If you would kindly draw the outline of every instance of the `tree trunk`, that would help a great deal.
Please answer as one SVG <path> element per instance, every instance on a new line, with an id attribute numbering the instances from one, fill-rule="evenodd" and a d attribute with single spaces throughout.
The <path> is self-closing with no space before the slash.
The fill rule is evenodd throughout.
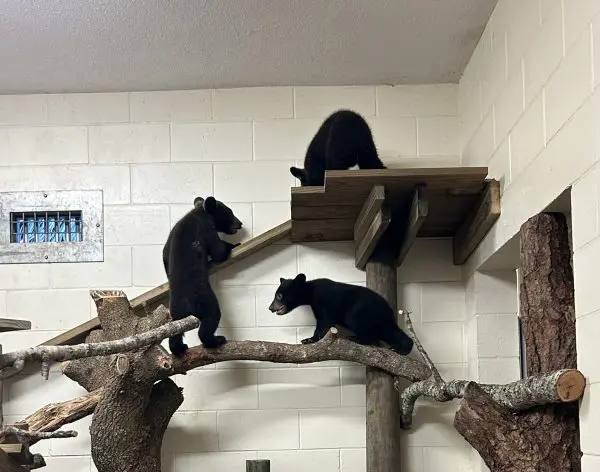
<path id="1" fill-rule="evenodd" d="M 366 367 L 366 442 L 367 472 L 401 472 L 401 453 L 400 449 L 401 433 L 399 394 L 394 385 L 394 377 L 376 368 Z M 367 287 L 382 295 L 395 311 L 397 307 L 397 273 L 394 255 L 377 250 L 374 258 L 366 264 L 366 283 Z"/>
<path id="2" fill-rule="evenodd" d="M 521 227 L 521 262 L 522 280 L 520 288 L 520 310 L 526 350 L 527 375 L 536 375 L 560 369 L 577 367 L 573 271 L 571 264 L 571 252 L 568 239 L 568 228 L 565 216 L 558 213 L 542 213 L 530 219 Z M 522 422 L 532 426 L 540 441 L 541 451 L 540 470 L 575 472 L 581 471 L 581 454 L 579 442 L 579 415 L 578 402 L 541 406 L 522 416 Z"/>
<path id="3" fill-rule="evenodd" d="M 520 290 L 520 306 L 525 344 L 528 375 L 540 375 L 559 369 L 576 369 L 576 350 L 573 276 L 570 261 L 571 252 L 568 241 L 568 230 L 564 214 L 542 213 L 528 220 L 521 228 L 521 262 L 522 280 Z M 492 472 L 581 472 L 581 453 L 579 445 L 578 402 L 562 403 L 535 407 L 524 413 L 514 416 L 496 403 L 480 387 L 469 385 L 454 421 L 455 427 L 479 453 Z"/>

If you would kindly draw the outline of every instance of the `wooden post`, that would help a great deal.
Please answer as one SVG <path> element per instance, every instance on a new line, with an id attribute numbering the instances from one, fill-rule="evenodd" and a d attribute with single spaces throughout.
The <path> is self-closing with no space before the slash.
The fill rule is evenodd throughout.
<path id="1" fill-rule="evenodd" d="M 400 449 L 401 427 L 399 399 L 399 394 L 394 386 L 393 377 L 379 370 L 367 367 L 366 372 L 366 446 L 367 472 L 401 472 L 401 456 Z M 391 244 L 381 245 L 366 266 L 366 283 L 367 287 L 382 295 L 395 311 L 397 307 L 397 283 L 396 256 L 394 250 L 388 250 Z"/>
<path id="2" fill-rule="evenodd" d="M 270 472 L 270 460 L 258 459 L 260 460 L 246 460 L 246 472 Z"/>

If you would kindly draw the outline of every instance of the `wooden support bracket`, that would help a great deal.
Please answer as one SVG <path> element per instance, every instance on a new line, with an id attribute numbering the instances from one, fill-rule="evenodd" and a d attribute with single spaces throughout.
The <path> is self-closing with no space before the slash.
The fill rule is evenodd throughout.
<path id="1" fill-rule="evenodd" d="M 426 190 L 426 186 L 422 185 L 418 185 L 415 189 L 413 196 L 410 210 L 401 243 L 396 262 L 396 266 L 400 266 L 404 260 L 415 241 L 418 233 L 427 217 L 429 209 L 428 202 L 425 194 Z"/>
<path id="2" fill-rule="evenodd" d="M 367 262 L 374 251 L 378 243 L 389 225 L 391 220 L 389 208 L 385 203 L 385 187 L 376 184 L 372 189 L 359 214 L 354 226 L 355 264 L 357 268 L 364 270 Z"/>
<path id="3" fill-rule="evenodd" d="M 478 204 L 459 229 L 454 237 L 453 244 L 453 252 L 454 264 L 459 265 L 464 264 L 499 217 L 501 212 L 500 205 L 500 185 L 498 181 L 494 180 L 489 180 Z"/>

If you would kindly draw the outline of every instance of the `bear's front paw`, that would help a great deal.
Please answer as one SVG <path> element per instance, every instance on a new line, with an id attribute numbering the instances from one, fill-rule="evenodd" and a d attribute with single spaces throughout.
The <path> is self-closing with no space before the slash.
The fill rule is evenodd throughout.
<path id="1" fill-rule="evenodd" d="M 313 337 L 312 337 L 301 340 L 302 345 L 303 344 L 309 344 L 317 342 L 315 341 L 317 340 Z"/>

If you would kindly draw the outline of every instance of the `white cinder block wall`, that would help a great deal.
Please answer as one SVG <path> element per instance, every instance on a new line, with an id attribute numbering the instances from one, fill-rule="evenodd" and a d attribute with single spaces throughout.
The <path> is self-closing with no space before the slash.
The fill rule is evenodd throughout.
<path id="1" fill-rule="evenodd" d="M 88 294 L 90 288 L 120 288 L 133 297 L 165 281 L 160 252 L 172 224 L 191 207 L 194 196 L 212 194 L 231 205 L 245 224 L 244 240 L 289 219 L 290 186 L 296 185 L 287 168 L 302 159 L 307 145 L 326 115 L 341 106 L 359 110 L 371 123 L 380 153 L 391 166 L 450 166 L 460 164 L 456 85 L 435 86 L 292 88 L 68 95 L 0 96 L 0 190 L 104 189 L 105 262 L 86 264 L 0 265 L 0 316 L 32 320 L 32 331 L 0 335 L 5 351 L 35 345 L 96 315 Z M 176 380 L 184 387 L 185 401 L 172 420 L 164 445 L 165 471 L 244 470 L 244 460 L 258 456 L 271 458 L 273 471 L 362 472 L 365 468 L 365 427 L 364 368 L 332 362 L 304 367 L 236 362 L 200 369 Z M 280 277 L 293 277 L 299 270 L 311 277 L 323 276 L 346 282 L 365 283 L 365 273 L 355 270 L 351 244 L 283 244 L 266 249 L 251 259 L 221 272 L 214 280 L 223 309 L 222 332 L 233 339 L 262 339 L 295 343 L 309 333 L 314 323 L 306 310 L 279 319 L 267 310 Z M 414 248 L 400 274 L 400 300 L 411 310 L 424 344 L 448 376 L 466 376 L 466 349 L 464 343 L 465 297 L 460 268 L 452 265 L 449 241 L 423 241 Z M 421 402 L 416 427 L 404 440 L 407 472 L 471 470 L 469 448 L 451 426 L 451 407 Z M 46 383 L 37 374 L 21 376 L 5 385 L 4 410 L 7 421 L 20 419 L 47 403 L 67 400 L 85 392 L 79 386 L 61 375 L 56 366 Z M 89 418 L 75 424 L 79 438 L 40 442 L 35 449 L 47 456 L 48 472 L 89 472 L 95 469 L 90 460 Z M 188 335 L 192 345 L 199 342 L 196 335 Z"/>
<path id="2" fill-rule="evenodd" d="M 600 262 L 599 192 L 600 124 L 600 2 L 592 0 L 500 0 L 459 85 L 460 130 L 463 165 L 488 165 L 492 175 L 503 181 L 502 216 L 466 267 L 465 274 L 469 276 L 518 233 L 521 224 L 542 210 L 565 190 L 571 187 L 572 222 L 578 354 L 578 366 L 587 377 L 588 383 L 581 409 L 581 446 L 583 453 L 582 472 L 594 472 L 600 469 L 600 372 L 597 361 L 600 353 L 597 337 L 600 330 L 600 300 L 598 296 L 596 270 Z"/>

